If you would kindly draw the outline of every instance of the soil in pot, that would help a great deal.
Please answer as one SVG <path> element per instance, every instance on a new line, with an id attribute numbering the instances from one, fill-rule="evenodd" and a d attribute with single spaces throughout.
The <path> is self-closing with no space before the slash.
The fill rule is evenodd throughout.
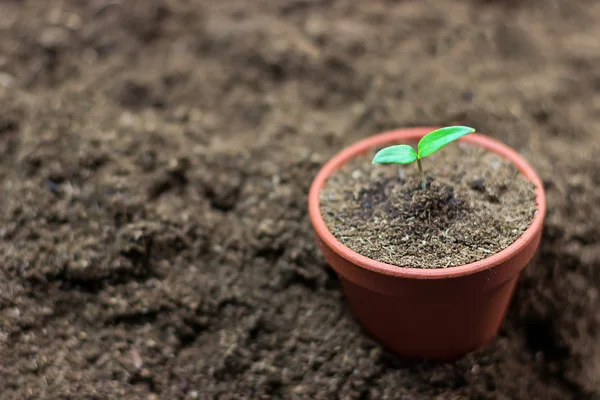
<path id="1" fill-rule="evenodd" d="M 320 196 L 322 214 L 329 229 L 339 241 L 354 251 L 374 260 L 404 267 L 423 268 L 443 268 L 467 264 L 483 259 L 504 249 L 514 242 L 529 226 L 537 209 L 533 185 L 507 160 L 480 147 L 458 142 L 423 160 L 428 189 L 422 190 L 417 165 L 372 165 L 371 161 L 377 149 L 363 156 L 355 158 L 329 178 Z"/>

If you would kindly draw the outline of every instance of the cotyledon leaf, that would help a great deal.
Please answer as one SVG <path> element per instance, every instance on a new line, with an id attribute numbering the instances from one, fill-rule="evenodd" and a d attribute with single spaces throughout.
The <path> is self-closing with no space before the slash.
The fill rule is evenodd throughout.
<path id="1" fill-rule="evenodd" d="M 387 147 L 377 152 L 372 162 L 373 164 L 377 163 L 386 164 L 394 163 L 392 164 L 409 164 L 417 160 L 417 154 L 415 150 L 409 145 L 396 145 Z"/>
<path id="2" fill-rule="evenodd" d="M 448 144 L 470 133 L 475 132 L 475 129 L 464 126 L 452 126 L 450 127 L 442 128 L 431 132 L 424 136 L 418 143 L 418 158 L 429 156 Z"/>

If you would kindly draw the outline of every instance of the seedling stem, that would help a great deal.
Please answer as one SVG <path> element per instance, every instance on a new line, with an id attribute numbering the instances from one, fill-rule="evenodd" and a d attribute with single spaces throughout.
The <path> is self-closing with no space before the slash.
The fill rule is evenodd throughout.
<path id="1" fill-rule="evenodd" d="M 423 172 L 421 160 L 420 158 L 417 158 L 417 162 L 420 176 L 421 180 L 421 186 L 423 190 L 426 190 L 426 180 Z"/>

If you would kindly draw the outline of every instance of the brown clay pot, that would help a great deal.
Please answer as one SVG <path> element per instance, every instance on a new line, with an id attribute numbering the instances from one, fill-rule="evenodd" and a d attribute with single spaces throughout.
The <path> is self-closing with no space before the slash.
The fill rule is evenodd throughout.
<path id="1" fill-rule="evenodd" d="M 353 313 L 371 335 L 398 355 L 411 358 L 422 358 L 436 360 L 454 360 L 490 342 L 496 334 L 505 315 L 521 271 L 532 258 L 539 244 L 546 208 L 546 200 L 541 180 L 529 164 L 514 150 L 495 140 L 479 134 L 470 134 L 459 140 L 484 147 L 511 161 L 536 187 L 538 210 L 529 228 L 509 247 L 492 256 L 470 264 L 442 269 L 402 268 L 373 260 L 356 253 L 339 242 L 327 228 L 320 212 L 319 195 L 328 177 L 349 160 L 375 147 L 415 141 L 437 127 L 396 130 L 364 139 L 345 149 L 325 164 L 314 180 L 309 193 L 309 214 L 317 236 L 318 244 L 326 260 L 339 275 L 346 298 Z"/>

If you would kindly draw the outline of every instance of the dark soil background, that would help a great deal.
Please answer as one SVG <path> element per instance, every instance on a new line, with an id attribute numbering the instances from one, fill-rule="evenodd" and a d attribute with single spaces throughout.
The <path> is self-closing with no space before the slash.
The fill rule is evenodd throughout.
<path id="1" fill-rule="evenodd" d="M 594 399 L 600 396 L 600 299 L 600 156 L 600 2 L 580 0 L 370 2 L 305 0 L 138 1 L 130 0 L 31 1 L 3 0 L 0 4 L 0 387 L 1 399 L 229 399 L 238 398 L 371 399 Z M 453 364 L 409 363 L 392 357 L 364 335 L 347 310 L 336 279 L 315 249 L 305 200 L 312 177 L 329 156 L 361 137 L 400 126 L 457 124 L 470 125 L 520 150 L 540 172 L 547 188 L 549 211 L 541 254 L 525 272 L 503 330 L 492 345 Z"/>

